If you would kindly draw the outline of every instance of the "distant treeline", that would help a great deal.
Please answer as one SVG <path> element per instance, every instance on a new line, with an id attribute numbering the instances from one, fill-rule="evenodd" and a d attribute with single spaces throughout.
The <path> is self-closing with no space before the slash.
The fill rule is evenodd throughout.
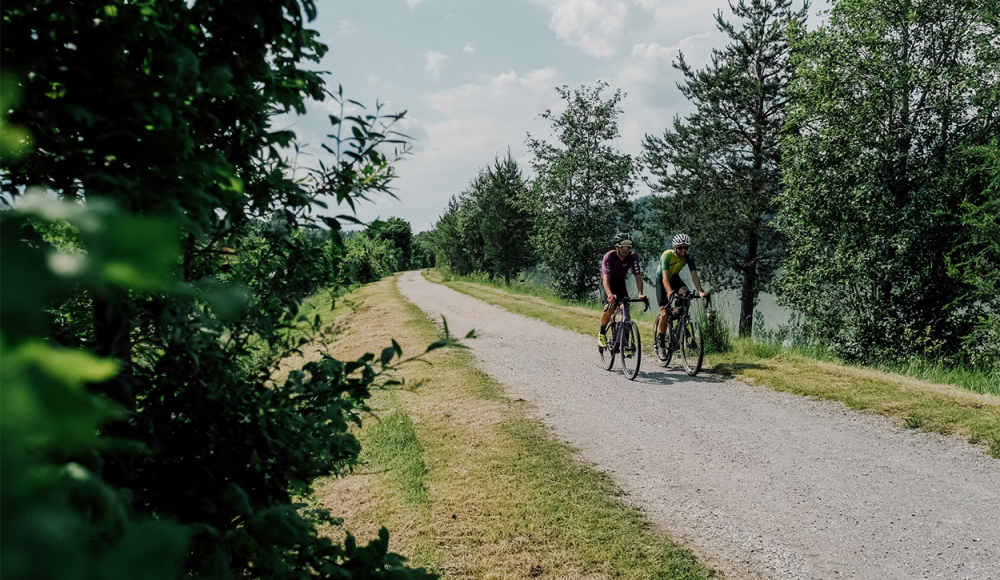
<path id="1" fill-rule="evenodd" d="M 507 280 L 528 265 L 540 265 L 552 275 L 554 288 L 566 297 L 585 298 L 599 283 L 598 263 L 616 231 L 631 230 L 642 259 L 658 257 L 673 233 L 689 233 L 703 278 L 716 290 L 737 290 L 741 300 L 740 335 L 752 335 L 758 294 L 773 291 L 781 304 L 802 314 L 796 335 L 828 346 L 836 355 L 859 362 L 900 361 L 916 356 L 1000 370 L 1000 63 L 1000 4 L 990 0 L 844 0 L 833 3 L 822 26 L 811 32 L 805 27 L 806 7 L 794 11 L 791 0 L 743 0 L 733 5 L 736 26 L 717 14 L 717 26 L 731 41 L 713 52 L 711 65 L 694 70 L 680 53 L 674 65 L 686 78 L 678 88 L 697 108 L 658 135 L 646 134 L 638 159 L 618 153 L 608 142 L 618 137 L 621 91 L 605 96 L 607 86 L 556 89 L 567 105 L 562 114 L 545 111 L 558 143 L 527 137 L 534 177 L 529 180 L 508 152 L 484 168 L 450 202 L 431 233 L 438 263 L 460 274 L 482 271 Z M 644 171 L 653 195 L 634 202 L 634 185 Z"/>
<path id="2" fill-rule="evenodd" d="M 430 232 L 424 232 L 414 236 L 409 222 L 397 217 L 392 217 L 387 220 L 373 220 L 365 230 L 342 233 L 343 245 L 340 266 L 342 274 L 341 284 L 373 282 L 398 271 L 431 267 L 434 263 L 434 256 L 429 242 Z"/>

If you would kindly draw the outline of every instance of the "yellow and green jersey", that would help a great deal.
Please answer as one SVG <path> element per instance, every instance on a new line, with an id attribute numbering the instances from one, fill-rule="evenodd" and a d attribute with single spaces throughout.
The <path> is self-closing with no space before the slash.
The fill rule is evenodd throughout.
<path id="1" fill-rule="evenodd" d="M 676 275 L 687 265 L 692 273 L 697 270 L 694 258 L 689 251 L 685 261 L 684 259 L 672 249 L 663 252 L 660 259 L 657 274 L 658 279 L 663 271 L 668 272 L 668 277 L 672 277 Z"/>

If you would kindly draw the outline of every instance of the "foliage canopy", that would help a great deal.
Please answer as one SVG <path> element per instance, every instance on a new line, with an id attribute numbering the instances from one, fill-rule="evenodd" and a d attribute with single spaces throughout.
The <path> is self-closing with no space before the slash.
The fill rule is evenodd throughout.
<path id="1" fill-rule="evenodd" d="M 987 303 L 973 296 L 968 279 L 948 278 L 947 256 L 964 263 L 975 245 L 955 248 L 958 240 L 968 239 L 962 220 L 964 202 L 978 207 L 986 201 L 986 184 L 974 151 L 996 137 L 1000 96 L 998 75 L 1000 24 L 996 3 L 983 0 L 895 0 L 888 2 L 841 0 L 830 10 L 828 23 L 817 31 L 799 36 L 793 45 L 797 76 L 790 88 L 792 100 L 783 164 L 785 189 L 780 199 L 779 227 L 788 241 L 788 256 L 780 285 L 782 301 L 805 314 L 811 334 L 851 360 L 904 359 L 912 355 L 953 356 Z"/>
<path id="2" fill-rule="evenodd" d="M 566 86 L 555 89 L 566 103 L 567 109 L 558 115 L 548 109 L 541 117 L 551 122 L 559 146 L 528 136 L 527 143 L 534 156 L 532 164 L 536 174 L 533 186 L 535 228 L 532 240 L 545 269 L 551 273 L 555 289 L 562 295 L 579 299 L 596 291 L 599 283 L 600 258 L 612 247 L 612 238 L 631 210 L 630 198 L 634 192 L 635 163 L 631 156 L 618 153 L 608 142 L 619 137 L 617 118 L 621 111 L 619 104 L 624 96 L 618 89 L 606 100 L 601 94 L 609 85 L 601 81 L 594 88 L 582 87 L 575 91 Z"/>

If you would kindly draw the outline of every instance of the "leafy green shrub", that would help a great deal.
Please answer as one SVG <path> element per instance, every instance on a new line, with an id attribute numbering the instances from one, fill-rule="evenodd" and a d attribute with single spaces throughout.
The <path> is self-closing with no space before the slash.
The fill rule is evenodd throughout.
<path id="1" fill-rule="evenodd" d="M 705 348 L 708 353 L 721 353 L 731 351 L 733 336 L 728 324 L 720 314 L 718 310 L 714 308 L 707 309 L 698 309 L 696 317 L 703 330 L 705 342 Z"/>
<path id="2" fill-rule="evenodd" d="M 292 498 L 308 495 L 315 477 L 344 472 L 357 462 L 358 444 L 347 428 L 364 410 L 369 391 L 400 353 L 396 347 L 351 362 L 322 357 L 277 383 L 271 381 L 275 355 L 300 347 L 301 300 L 337 279 L 340 222 L 334 218 L 308 219 L 312 205 L 324 197 L 353 206 L 355 198 L 385 191 L 396 173 L 380 150 L 397 141 L 391 128 L 400 115 L 332 116 L 335 162 L 313 169 L 308 179 L 290 180 L 291 168 L 277 149 L 295 145 L 293 132 L 271 130 L 273 114 L 304 110 L 306 98 L 345 101 L 341 93 L 326 92 L 319 74 L 298 68 L 302 61 L 318 61 L 327 50 L 303 24 L 316 15 L 312 0 L 264 0 L 251 4 L 230 1 L 137 3 L 27 1 L 3 4 L 4 46 L 3 116 L 24 135 L 16 156 L 3 155 L 3 192 L 14 211 L 4 211 L 0 266 L 3 498 L 0 577 L 20 578 L 423 578 L 387 550 L 388 534 L 361 548 L 350 537 L 341 545 L 319 536 L 318 524 L 337 522 L 327 511 L 302 509 Z M 20 91 L 21 104 L 7 102 L 9 79 Z M 320 221 L 337 235 L 315 234 Z M 23 196 L 33 185 L 47 194 Z"/>
<path id="3" fill-rule="evenodd" d="M 362 233 L 352 236 L 346 241 L 342 267 L 345 281 L 365 284 L 376 281 L 390 275 L 396 271 L 396 265 L 392 259 L 393 244 L 388 240 L 374 239 Z"/>

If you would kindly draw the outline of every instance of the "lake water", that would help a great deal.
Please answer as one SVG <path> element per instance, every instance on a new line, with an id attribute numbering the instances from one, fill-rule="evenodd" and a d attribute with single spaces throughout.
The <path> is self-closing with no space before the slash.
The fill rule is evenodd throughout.
<path id="1" fill-rule="evenodd" d="M 774 295 L 761 293 L 755 310 L 762 315 L 757 319 L 756 330 L 771 331 L 777 330 L 779 325 L 787 324 L 791 316 L 792 311 L 777 304 Z M 738 291 L 711 292 L 713 305 L 735 333 L 740 314 L 740 304 Z M 543 286 L 548 284 L 551 280 L 546 272 L 536 267 L 532 267 L 524 270 L 518 278 L 528 282 Z M 646 295 L 650 297 L 651 308 L 658 308 L 654 288 L 644 288 Z M 687 283 L 689 288 L 694 289 L 688 268 L 686 266 L 680 273 L 681 278 Z M 630 295 L 637 295 L 634 277 L 630 276 L 626 282 Z M 644 269 L 650 278 L 655 276 L 657 265 L 654 260 Z"/>

